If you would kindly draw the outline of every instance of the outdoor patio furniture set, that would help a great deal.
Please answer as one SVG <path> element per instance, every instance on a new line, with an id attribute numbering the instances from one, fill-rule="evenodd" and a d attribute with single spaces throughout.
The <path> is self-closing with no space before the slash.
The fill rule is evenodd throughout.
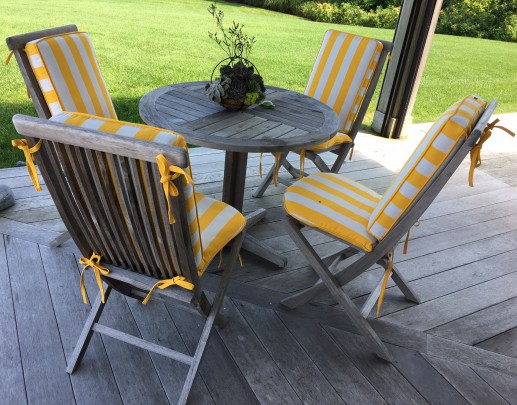
<path id="1" fill-rule="evenodd" d="M 328 290 L 379 357 L 391 362 L 389 351 L 366 320 L 377 301 L 379 310 L 386 284 L 391 277 L 407 299 L 419 303 L 419 298 L 393 263 L 393 249 L 415 224 L 480 138 L 497 104 L 470 95 L 451 106 L 437 120 L 383 196 L 337 173 L 351 151 L 392 43 L 329 30 L 325 35 L 304 95 L 268 86 L 267 95 L 277 107 L 270 111 L 257 106 L 241 112 L 230 112 L 206 99 L 202 83 L 181 83 L 157 89 L 144 96 L 140 104 L 141 118 L 151 126 L 119 121 L 96 60 L 89 36 L 71 25 L 7 38 L 8 48 L 13 51 L 39 117 L 13 116 L 16 131 L 26 139 L 13 142 L 25 153 L 29 173 L 39 188 L 34 159 L 69 233 L 83 256 L 84 270 L 92 270 L 100 290 L 66 369 L 70 374 L 78 367 L 94 331 L 166 356 L 190 366 L 179 402 L 186 403 L 215 323 L 241 247 L 283 267 L 287 260 L 245 232 L 268 213 L 263 208 L 245 218 L 242 214 L 248 152 L 273 153 L 276 162 L 253 195 L 260 198 L 272 181 L 289 185 L 284 195 L 287 231 L 320 279 L 314 286 L 282 301 L 287 308 L 297 308 Z M 190 356 L 107 327 L 98 322 L 111 290 L 146 302 L 155 298 L 175 300 L 180 308 L 197 310 L 206 320 L 197 348 Z M 196 192 L 186 143 L 226 150 L 222 202 Z M 358 309 L 341 288 L 377 263 L 386 269 L 362 309 Z M 231 247 L 213 303 L 204 294 L 201 278 L 208 265 L 227 245 Z M 303 234 L 304 227 L 317 230 L 345 243 L 348 247 L 325 257 L 319 256 Z M 321 173 L 307 176 L 303 168 L 303 158 L 312 160 Z M 318 155 L 330 151 L 336 154 L 336 162 L 329 168 Z M 301 156 L 300 170 L 294 168 L 287 158 L 291 151 Z M 282 166 L 293 178 L 304 177 L 292 184 L 277 174 Z M 82 283 L 84 301 L 87 297 Z"/>

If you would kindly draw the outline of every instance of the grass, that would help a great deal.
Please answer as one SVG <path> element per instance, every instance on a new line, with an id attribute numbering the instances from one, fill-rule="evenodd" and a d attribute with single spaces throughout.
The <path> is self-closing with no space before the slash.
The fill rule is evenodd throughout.
<path id="1" fill-rule="evenodd" d="M 34 30 L 72 23 L 90 34 L 103 73 L 120 119 L 141 122 L 138 112 L 138 102 L 143 95 L 156 88 L 170 83 L 208 79 L 212 68 L 224 55 L 208 38 L 207 31 L 213 29 L 211 18 L 206 10 L 210 2 L 206 0 L 157 0 L 146 2 L 138 0 L 55 0 L 51 2 L 44 0 L 0 0 L 0 38 Z M 436 34 L 413 113 L 416 122 L 432 121 L 453 102 L 469 93 L 475 93 L 487 99 L 499 99 L 498 113 L 517 111 L 517 44 Z M 303 91 L 324 33 L 329 27 L 387 40 L 392 40 L 393 31 L 389 30 L 317 23 L 291 16 L 236 4 L 222 3 L 221 7 L 226 13 L 227 25 L 233 19 L 245 24 L 245 30 L 258 38 L 252 58 L 268 84 L 285 87 L 299 92 Z M 23 158 L 21 153 L 10 146 L 10 140 L 16 136 L 11 120 L 12 115 L 19 113 L 36 115 L 28 97 L 14 58 L 8 66 L 1 66 L 0 83 L 0 167 L 10 167 Z M 4 44 L 0 49 L 0 56 L 7 57 L 7 50 Z M 375 110 L 375 96 L 370 109 Z M 367 122 L 373 117 L 370 112 Z"/>

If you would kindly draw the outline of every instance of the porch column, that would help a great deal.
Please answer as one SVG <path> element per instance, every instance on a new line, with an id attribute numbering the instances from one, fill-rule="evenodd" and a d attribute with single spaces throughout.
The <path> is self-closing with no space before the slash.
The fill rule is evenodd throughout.
<path id="1" fill-rule="evenodd" d="M 398 138 L 407 136 L 405 131 L 412 122 L 413 118 L 411 115 L 423 72 L 443 0 L 403 0 L 393 42 L 394 46 L 390 61 L 384 78 L 378 103 L 374 116 L 372 128 L 381 136 L 389 138 Z"/>

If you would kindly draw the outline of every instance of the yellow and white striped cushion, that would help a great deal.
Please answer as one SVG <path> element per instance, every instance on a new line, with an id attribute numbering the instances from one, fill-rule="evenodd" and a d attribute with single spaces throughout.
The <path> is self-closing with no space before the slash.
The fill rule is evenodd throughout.
<path id="1" fill-rule="evenodd" d="M 150 126 L 126 122 L 83 113 L 71 112 L 64 112 L 49 118 L 53 121 L 63 123 L 80 127 L 142 140 L 150 141 L 165 145 L 170 145 L 185 148 L 187 147 L 186 141 L 180 134 L 167 130 Z"/>
<path id="2" fill-rule="evenodd" d="M 215 255 L 244 228 L 246 221 L 242 214 L 232 207 L 220 201 L 205 196 L 196 192 L 193 185 L 189 184 L 183 178 L 183 188 L 193 250 L 195 261 L 200 276 Z M 65 112 L 50 118 L 54 121 L 89 129 L 150 141 L 165 145 L 170 145 L 187 149 L 185 138 L 175 132 L 145 125 L 131 123 L 80 113 L 71 113 Z"/>
<path id="3" fill-rule="evenodd" d="M 324 151 L 332 147 L 343 144 L 352 142 L 352 140 L 348 135 L 339 133 L 333 137 L 329 140 L 323 143 L 311 148 L 312 151 Z"/>
<path id="4" fill-rule="evenodd" d="M 325 35 L 304 94 L 317 99 L 331 107 L 338 114 L 340 121 L 339 131 L 346 135 L 351 128 L 372 78 L 383 47 L 382 43 L 376 40 L 333 30 L 328 30 Z"/>
<path id="5" fill-rule="evenodd" d="M 432 126 L 401 171 L 386 191 L 378 205 L 373 212 L 368 224 L 368 231 L 380 240 L 385 237 L 388 232 L 425 187 L 434 174 L 447 159 L 451 152 L 465 141 L 484 110 L 486 103 L 483 99 L 471 95 L 457 102 L 444 112 Z"/>
<path id="6" fill-rule="evenodd" d="M 328 173 L 319 173 L 302 179 L 287 188 L 284 197 L 284 207 L 289 215 L 305 224 L 322 230 L 366 251 L 372 251 L 378 240 L 367 232 L 367 225 L 371 214 L 381 197 L 376 193 L 368 188 L 340 174 Z"/>
<path id="7" fill-rule="evenodd" d="M 32 68 L 43 94 L 52 116 L 65 111 L 74 111 L 93 114 L 99 116 L 111 118 L 117 118 L 112 102 L 102 75 L 88 34 L 79 32 L 71 33 L 47 37 L 26 43 L 25 50 Z"/>
<path id="8" fill-rule="evenodd" d="M 190 229 L 196 265 L 200 274 L 204 271 L 210 262 L 224 246 L 234 238 L 237 234 L 243 230 L 246 223 L 246 220 L 240 212 L 231 206 L 223 202 L 211 198 L 197 192 L 195 197 L 199 218 L 199 223 L 203 252 L 201 253 L 197 228 L 192 221 L 190 224 Z"/>

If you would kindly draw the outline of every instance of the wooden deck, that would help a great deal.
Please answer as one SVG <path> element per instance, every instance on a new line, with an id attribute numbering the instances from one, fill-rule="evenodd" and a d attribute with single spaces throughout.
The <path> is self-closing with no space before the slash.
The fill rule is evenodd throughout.
<path id="1" fill-rule="evenodd" d="M 267 219 L 250 232 L 289 257 L 287 268 L 279 269 L 254 256 L 243 254 L 244 268 L 236 271 L 223 312 L 225 325 L 214 334 L 192 396 L 192 403 L 241 404 L 325 404 L 430 403 L 517 404 L 517 159 L 513 153 L 485 153 L 482 167 L 476 171 L 474 189 L 467 186 L 467 164 L 460 169 L 422 218 L 420 227 L 412 229 L 408 255 L 397 249 L 394 261 L 424 300 L 420 305 L 409 304 L 392 285 L 387 290 L 380 319 L 370 321 L 393 354 L 395 361 L 391 366 L 371 355 L 340 309 L 328 297 L 290 312 L 277 304 L 284 296 L 313 284 L 315 276 L 283 229 L 281 198 L 284 187 L 270 188 L 262 199 L 253 199 L 250 192 L 259 182 L 257 154 L 249 157 L 245 212 L 261 207 L 269 209 Z M 50 249 L 47 244 L 65 228 L 47 192 L 36 193 L 24 168 L 0 169 L 0 183 L 12 186 L 18 204 L 0 214 L 0 390 L 3 403 L 132 403 L 175 403 L 187 367 L 106 337 L 95 336 L 78 371 L 70 376 L 63 371 L 90 308 L 82 303 L 79 288 L 78 252 L 70 241 L 60 248 Z M 145 307 L 114 292 L 100 321 L 104 324 L 185 352 L 193 350 L 202 325 L 197 317 L 161 303 L 151 303 Z M 378 141 L 372 138 L 369 145 L 357 148 L 353 161 L 345 163 L 342 172 L 382 193 L 393 177 L 393 172 L 365 148 Z M 191 150 L 194 178 L 200 191 L 219 198 L 222 186 L 223 153 L 201 148 Z M 346 288 L 359 306 L 380 276 L 381 268 L 373 268 Z M 320 253 L 330 253 L 340 245 L 325 236 L 311 231 L 310 239 Z M 214 291 L 218 278 L 214 266 L 202 278 L 208 291 Z M 90 298 L 96 293 L 95 281 L 87 277 Z M 265 170 L 273 159 L 264 155 Z"/>

